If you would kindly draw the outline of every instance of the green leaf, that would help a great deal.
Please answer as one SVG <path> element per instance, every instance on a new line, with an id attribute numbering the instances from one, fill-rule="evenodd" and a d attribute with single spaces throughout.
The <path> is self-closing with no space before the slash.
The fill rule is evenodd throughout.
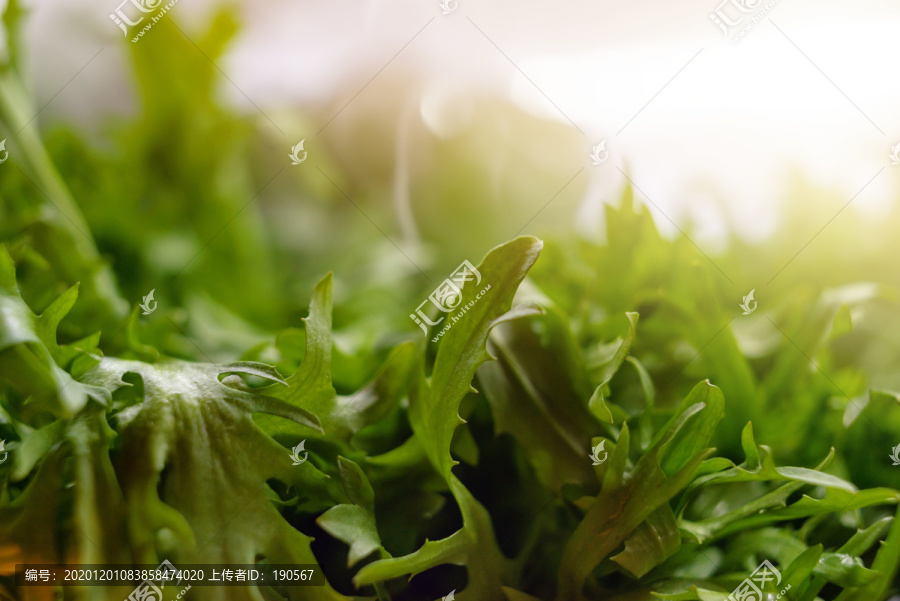
<path id="1" fill-rule="evenodd" d="M 861 558 L 841 553 L 826 553 L 820 559 L 814 571 L 816 575 L 845 588 L 852 587 L 859 587 L 873 582 L 881 575 L 865 568 Z"/>
<path id="2" fill-rule="evenodd" d="M 304 498 L 322 501 L 342 500 L 311 461 L 293 466 L 289 451 L 261 431 L 251 417 L 257 411 L 290 419 L 309 428 L 317 428 L 317 419 L 306 411 L 270 397 L 229 387 L 218 380 L 222 374 L 233 373 L 279 378 L 271 368 L 260 364 L 244 363 L 213 365 L 170 360 L 151 365 L 138 362 L 105 358 L 85 380 L 114 389 L 125 384 L 121 377 L 130 372 L 143 378 L 144 402 L 127 408 L 118 414 L 118 428 L 122 441 L 119 478 L 128 508 L 127 531 L 136 562 L 155 563 L 163 556 L 176 563 L 254 563 L 260 555 L 272 563 L 317 563 L 310 547 L 311 539 L 287 524 L 266 496 L 269 480 L 276 479 L 295 488 Z M 292 599 L 343 599 L 328 585 L 290 594 Z"/>
<path id="3" fill-rule="evenodd" d="M 872 569 L 878 576 L 858 589 L 846 589 L 838 596 L 836 601 L 862 601 L 872 599 L 883 599 L 896 576 L 900 562 L 900 511 L 899 506 L 894 517 L 887 537 L 878 551 L 872 565 Z"/>
<path id="4" fill-rule="evenodd" d="M 720 390 L 707 381 L 696 386 L 682 403 L 679 420 L 684 420 L 676 430 L 671 420 L 669 428 L 675 433 L 661 448 L 659 464 L 668 477 L 676 473 L 704 449 L 718 423 L 724 415 L 725 402 Z"/>
<path id="5" fill-rule="evenodd" d="M 333 339 L 332 332 L 332 275 L 328 274 L 315 287 L 308 315 L 304 320 L 306 327 L 304 358 L 297 370 L 286 380 L 287 387 L 274 386 L 264 390 L 265 394 L 284 400 L 316 415 L 328 435 L 347 441 L 355 433 L 386 415 L 399 401 L 405 390 L 405 384 L 413 364 L 414 344 L 408 343 L 398 346 L 390 355 L 373 379 L 368 385 L 352 395 L 338 395 L 332 384 L 331 367 Z M 273 435 L 291 431 L 268 428 L 269 433 Z"/>
<path id="6" fill-rule="evenodd" d="M 41 317 L 36 316 L 21 298 L 16 280 L 14 262 L 4 246 L 0 246 L 0 374 L 21 391 L 33 397 L 32 411 L 49 410 L 60 416 L 70 417 L 82 409 L 87 402 L 88 392 L 54 361 L 53 356 L 62 357 L 63 352 L 56 342 L 56 326 L 75 301 L 78 288 L 72 288 L 46 310 Z"/>
<path id="7" fill-rule="evenodd" d="M 790 482 L 726 515 L 693 523 L 685 521 L 680 523 L 681 527 L 695 536 L 700 541 L 724 536 L 730 533 L 787 520 L 809 517 L 898 501 L 898 491 L 884 488 L 863 490 L 853 493 L 842 488 L 829 488 L 820 500 L 804 495 L 796 502 L 785 507 L 785 501 L 792 494 L 802 488 L 804 482 Z"/>
<path id="8" fill-rule="evenodd" d="M 588 369 L 593 371 L 593 375 L 599 383 L 589 400 L 589 407 L 592 413 L 600 419 L 609 423 L 613 423 L 613 416 L 606 404 L 603 392 L 628 355 L 635 336 L 635 330 L 639 315 L 634 312 L 625 312 L 629 323 L 629 329 L 625 337 L 617 340 L 613 345 L 613 351 L 611 356 L 602 357 L 603 353 L 596 353 L 592 360 L 588 358 Z"/>
<path id="9" fill-rule="evenodd" d="M 351 567 L 374 552 L 380 551 L 382 558 L 390 556 L 383 548 L 376 526 L 374 510 L 374 493 L 368 480 L 358 465 L 347 459 L 339 456 L 338 461 L 343 488 L 352 504 L 344 504 L 333 507 L 320 516 L 316 521 L 326 532 L 349 545 L 348 566 Z"/>
<path id="10" fill-rule="evenodd" d="M 823 553 L 823 549 L 822 545 L 816 545 L 806 549 L 790 562 L 788 566 L 783 572 L 782 586 L 786 588 L 790 584 L 791 590 L 798 594 L 806 585 L 821 560 Z"/>
<path id="11" fill-rule="evenodd" d="M 845 554 L 851 556 L 861 556 L 877 541 L 883 537 L 890 527 L 893 518 L 885 517 L 866 528 L 858 531 L 843 545 L 837 550 L 837 554 Z M 803 600 L 813 600 L 826 583 L 825 577 L 815 576 L 803 591 Z M 795 583 L 798 587 L 800 583 Z"/>
<path id="12" fill-rule="evenodd" d="M 722 515 L 695 522 L 683 521 L 680 526 L 693 535 L 698 542 L 721 536 L 725 533 L 743 529 L 749 521 L 767 523 L 784 519 L 784 510 L 763 511 L 767 509 L 783 507 L 787 498 L 805 485 L 826 487 L 828 494 L 836 494 L 832 491 L 841 490 L 852 496 L 858 491 L 851 483 L 821 471 L 831 462 L 835 450 L 814 470 L 796 467 L 776 467 L 768 447 L 756 445 L 753 435 L 752 424 L 747 423 L 742 435 L 742 444 L 746 457 L 744 464 L 712 473 L 701 475 L 691 484 L 679 507 L 678 514 L 682 514 L 692 493 L 700 489 L 718 484 L 763 481 L 785 481 L 789 482 L 749 502 L 742 500 L 740 506 Z M 802 514 L 805 504 L 793 504 L 792 515 L 800 518 L 819 513 Z M 878 495 L 879 500 L 886 498 Z M 833 510 L 840 510 L 836 505 Z"/>
<path id="13" fill-rule="evenodd" d="M 450 474 L 450 468 L 454 465 L 449 452 L 453 432 L 462 421 L 458 414 L 458 406 L 463 397 L 471 388 L 472 377 L 479 366 L 491 358 L 485 347 L 491 328 L 511 319 L 539 313 L 539 309 L 527 307 L 525 311 L 511 312 L 510 308 L 517 288 L 540 251 L 542 244 L 536 238 L 522 237 L 491 250 L 478 267 L 482 277 L 481 290 L 472 285 L 464 288 L 460 306 L 465 306 L 474 301 L 477 293 L 487 290 L 484 295 L 442 339 L 430 378 L 416 377 L 411 399 L 410 418 L 413 429 L 425 444 L 426 452 L 435 467 L 447 478 Z"/>
<path id="14" fill-rule="evenodd" d="M 566 601 L 579 598 L 585 581 L 595 567 L 630 536 L 640 524 L 686 486 L 696 469 L 708 454 L 709 450 L 702 450 L 715 424 L 721 417 L 722 400 L 719 392 L 707 382 L 702 382 L 695 387 L 682 404 L 679 413 L 675 415 L 653 445 L 641 458 L 632 470 L 625 472 L 626 462 L 629 451 L 629 439 L 627 425 L 623 427 L 604 479 L 602 490 L 567 543 L 560 565 L 558 578 L 557 601 Z M 676 470 L 669 474 L 662 467 Z M 686 453 L 699 449 L 692 457 Z M 694 437 L 685 435 L 693 431 Z"/>
<path id="15" fill-rule="evenodd" d="M 105 422 L 103 407 L 93 404 L 65 424 L 58 422 L 33 435 L 44 439 L 59 434 L 56 444 L 42 456 L 36 473 L 20 496 L 12 501 L 5 499 L 0 504 L 0 547 L 12 547 L 17 562 L 39 563 L 52 562 L 79 564 L 103 564 L 130 563 L 132 558 L 124 532 L 126 510 L 120 488 L 109 457 L 109 445 L 115 434 Z M 41 439 L 23 451 L 32 455 L 47 443 Z M 13 566 L 0 562 L 0 573 L 11 574 Z M 103 596 L 98 592 L 85 598 L 101 600 Z M 59 482 L 70 482 L 72 487 L 62 488 Z M 34 457 L 24 460 L 31 463 Z"/>
<path id="16" fill-rule="evenodd" d="M 361 569 L 354 579 L 354 583 L 358 586 L 384 581 L 404 575 L 414 576 L 436 565 L 447 564 L 466 565 L 471 555 L 470 551 L 471 541 L 464 530 L 460 530 L 446 538 L 436 541 L 426 541 L 418 550 L 411 554 L 402 557 L 380 560 L 367 565 Z"/>
<path id="17" fill-rule="evenodd" d="M 58 420 L 39 429 L 33 431 L 25 425 L 20 428 L 27 431 L 14 456 L 12 480 L 17 481 L 26 477 L 51 448 L 55 444 L 60 440 L 65 426 L 63 420 Z"/>
<path id="18" fill-rule="evenodd" d="M 640 578 L 667 559 L 679 549 L 681 542 L 681 538 L 674 514 L 670 506 L 666 503 L 652 513 L 635 531 L 625 542 L 625 550 L 610 558 L 627 570 L 636 578 Z"/>
<path id="19" fill-rule="evenodd" d="M 450 451 L 454 430 L 462 421 L 459 415 L 459 404 L 471 388 L 472 379 L 480 365 L 490 358 L 485 346 L 491 329 L 504 321 L 537 313 L 533 308 L 510 310 L 516 290 L 540 252 L 543 243 L 534 238 L 522 237 L 489 251 L 477 268 L 482 278 L 479 286 L 464 286 L 460 306 L 471 307 L 442 338 L 430 379 L 424 377 L 424 366 L 420 365 L 411 390 L 410 421 L 414 433 L 432 464 L 445 480 L 459 507 L 463 522 L 462 529 L 442 540 L 428 543 L 410 555 L 377 561 L 362 568 L 354 580 L 358 585 L 376 582 L 406 574 L 414 575 L 428 568 L 444 563 L 466 563 L 470 568 L 468 585 L 459 598 L 502 601 L 503 597 L 500 589 L 505 561 L 496 545 L 490 516 L 450 470 L 454 464 Z"/>
<path id="20" fill-rule="evenodd" d="M 489 348 L 499 359 L 483 364 L 478 370 L 478 386 L 490 405 L 496 435 L 509 434 L 517 441 L 542 482 L 556 492 L 566 483 L 576 483 L 588 486 L 596 481 L 587 457 L 590 450 L 591 431 L 596 431 L 599 423 L 584 406 L 583 400 L 571 387 L 565 373 L 556 368 L 553 355 L 542 348 L 528 321 L 524 320 L 502 324 L 493 331 Z M 534 321 L 544 321 L 544 317 L 536 317 Z"/>

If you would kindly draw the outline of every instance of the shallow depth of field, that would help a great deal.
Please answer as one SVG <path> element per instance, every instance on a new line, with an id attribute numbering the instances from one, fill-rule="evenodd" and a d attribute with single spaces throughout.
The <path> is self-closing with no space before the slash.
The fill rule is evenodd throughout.
<path id="1" fill-rule="evenodd" d="M 380 40 L 374 65 L 348 58 L 342 72 L 329 60 L 279 53 L 260 36 L 260 19 L 284 36 L 268 9 L 179 4 L 134 42 L 106 15 L 117 7 L 96 4 L 66 27 L 97 33 L 96 49 L 73 45 L 84 66 L 43 85 L 55 71 L 31 28 L 46 26 L 48 12 L 8 0 L 4 8 L 0 87 L 0 599 L 118 601 L 132 594 L 131 586 L 15 586 L 16 564 L 310 564 L 325 574 L 324 586 L 193 586 L 184 600 L 739 601 L 887 601 L 900 591 L 900 268 L 900 157 L 888 130 L 854 159 L 829 161 L 833 186 L 784 156 L 778 178 L 748 137 L 748 157 L 717 148 L 715 134 L 680 135 L 680 116 L 694 123 L 717 86 L 699 88 L 696 105 L 664 107 L 668 78 L 713 54 L 713 42 L 644 86 L 632 108 L 611 90 L 606 128 L 572 117 L 504 49 L 540 23 L 530 7 L 503 25 L 461 2 L 435 3 L 390 43 Z M 697 160 L 696 175 L 655 168 L 617 131 L 640 130 L 643 118 L 653 122 L 677 166 Z M 873 101 L 861 108 L 835 108 L 834 131 L 852 137 L 841 110 L 850 110 L 860 128 L 890 129 L 891 116 Z M 418 71 L 398 55 L 459 56 L 455 68 Z M 751 596 L 737 592 L 765 560 L 778 574 Z M 481 59 L 517 75 L 509 90 L 499 90 Z M 92 67 L 121 75 L 109 88 L 86 89 Z M 324 32 L 344 32 L 334 7 L 318 14 Z M 712 180 L 701 156 L 733 163 Z M 290 84 L 295 71 L 322 84 L 305 92 Z M 389 30 L 375 4 L 366 4 L 378 36 Z M 832 120 L 828 103 L 810 109 L 811 122 Z M 616 64 L 614 53 L 597 58 L 604 74 Z M 731 174 L 748 184 L 728 192 Z M 575 17 L 552 13 L 578 31 Z"/>

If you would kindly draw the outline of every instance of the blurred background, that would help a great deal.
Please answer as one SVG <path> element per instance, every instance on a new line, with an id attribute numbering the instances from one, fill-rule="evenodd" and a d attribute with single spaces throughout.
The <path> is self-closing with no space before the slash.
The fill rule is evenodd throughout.
<path id="1" fill-rule="evenodd" d="M 313 281 L 334 269 L 343 320 L 369 321 L 370 344 L 391 343 L 386 331 L 412 329 L 410 300 L 427 293 L 465 258 L 476 263 L 487 250 L 521 233 L 602 243 L 608 239 L 604 206 L 618 206 L 627 188 L 665 238 L 686 241 L 705 257 L 718 286 L 735 307 L 752 288 L 761 304 L 805 281 L 820 286 L 870 279 L 896 284 L 899 170 L 889 156 L 900 139 L 900 81 L 891 75 L 900 7 L 887 1 L 805 3 L 701 0 L 623 4 L 566 1 L 549 5 L 515 2 L 220 2 L 180 0 L 140 38 L 134 37 L 150 17 L 124 34 L 110 16 L 116 9 L 135 19 L 137 3 L 56 0 L 27 4 L 21 28 L 21 107 L 7 102 L 4 132 L 11 158 L 34 163 L 28 140 L 41 140 L 129 303 L 154 290 L 162 305 L 188 307 L 195 331 L 204 330 L 210 355 L 238 350 L 216 336 L 217 322 L 246 325 L 246 343 L 303 315 Z M 7 236 L 39 214 L 71 230 L 78 221 L 58 198 L 48 206 L 46 190 L 6 165 L 0 181 L 8 196 L 38 199 L 43 208 L 5 211 Z M 296 166 L 288 155 L 302 139 L 308 159 Z M 59 293 L 59 284 L 32 301 L 44 307 Z M 735 24 L 726 35 L 712 16 L 717 12 Z M 589 155 L 602 142 L 600 165 Z M 83 293 L 75 312 L 90 304 Z"/>
<path id="2" fill-rule="evenodd" d="M 402 173 L 419 210 L 440 192 L 420 189 L 425 175 L 455 159 L 477 165 L 483 177 L 474 218 L 500 203 L 509 229 L 498 228 L 494 242 L 501 242 L 523 225 L 516 212 L 531 217 L 587 161 L 590 148 L 605 138 L 611 157 L 600 169 L 586 169 L 534 225 L 550 225 L 557 213 L 577 205 L 579 229 L 596 235 L 600 204 L 614 198 L 625 182 L 617 167 L 627 170 L 663 213 L 677 223 L 696 220 L 699 240 L 718 246 L 729 229 L 756 241 L 775 234 L 787 184 L 796 179 L 831 190 L 846 202 L 888 161 L 889 149 L 900 141 L 900 82 L 891 76 L 900 8 L 889 1 L 838 2 L 744 1 L 749 6 L 773 5 L 737 44 L 724 35 L 710 18 L 721 0 L 649 1 L 634 4 L 564 1 L 552 5 L 504 1 L 485 3 L 459 1 L 451 14 L 442 14 L 439 2 L 386 2 L 229 2 L 237 28 L 215 63 L 213 99 L 247 118 L 278 147 L 290 147 L 303 138 L 318 161 L 328 155 L 357 180 L 378 181 L 389 193 Z M 52 0 L 34 4 L 27 26 L 28 72 L 33 75 L 35 96 L 42 106 L 100 49 L 104 50 L 40 115 L 44 123 L 63 121 L 98 136 L 112 115 L 131 118 L 142 108 L 128 56 L 151 37 L 130 45 L 109 17 L 117 2 Z M 207 0 L 181 0 L 167 15 L 188 37 L 163 24 L 172 52 L 194 61 L 199 37 L 224 4 Z M 882 173 L 852 203 L 873 224 L 889 211 L 897 191 L 897 173 Z M 809 204 L 811 227 L 823 224 L 831 214 L 816 202 Z M 741 14 L 729 1 L 722 10 L 729 15 Z M 660 228 L 675 233 L 667 218 L 659 218 Z"/>
<path id="3" fill-rule="evenodd" d="M 135 19 L 138 3 L 51 1 L 27 4 L 22 25 L 18 104 L 6 97 L 4 131 L 12 161 L 40 162 L 29 149 L 40 139 L 62 179 L 62 193 L 83 212 L 84 228 L 61 200 L 6 164 L 0 182 L 8 197 L 38 199 L 38 205 L 22 211 L 6 208 L 7 237 L 38 216 L 73 232 L 87 227 L 129 304 L 153 289 L 162 305 L 184 307 L 195 316 L 191 328 L 211 341 L 206 353 L 227 355 L 303 314 L 313 281 L 329 270 L 336 271 L 341 321 L 369 321 L 369 344 L 390 344 L 389 330 L 412 330 L 410 300 L 425 294 L 464 258 L 476 262 L 488 249 L 521 233 L 602 243 L 608 240 L 605 206 L 618 206 L 627 188 L 664 237 L 693 245 L 733 309 L 752 288 L 761 304 L 807 281 L 816 287 L 869 279 L 896 285 L 899 168 L 889 156 L 900 141 L 900 81 L 890 75 L 900 8 L 886 1 L 804 3 L 747 1 L 617 4 L 566 1 L 549 5 L 514 2 L 242 2 L 178 1 L 141 38 L 134 37 L 150 17 L 124 34 L 110 16 L 118 9 Z M 235 346 L 215 336 L 221 322 L 243 327 L 247 338 Z M 308 159 L 294 166 L 288 154 L 302 140 Z M 44 307 L 59 293 L 58 284 L 31 301 Z M 591 150 L 601 144 L 602 163 L 591 161 Z M 714 14 L 738 25 L 721 30 Z M 151 17 L 161 2 L 144 2 Z M 90 311 L 83 294 L 75 310 Z"/>
<path id="4" fill-rule="evenodd" d="M 736 303 L 752 288 L 760 300 L 805 279 L 820 285 L 876 277 L 893 283 L 899 170 L 888 155 L 900 140 L 900 83 L 891 71 L 900 7 L 890 2 L 706 2 L 620 4 L 564 2 L 547 5 L 511 2 L 219 2 L 180 0 L 137 42 L 138 24 L 125 36 L 109 16 L 117 9 L 135 18 L 133 4 L 57 0 L 27 5 L 22 30 L 22 81 L 33 106 L 10 119 L 7 148 L 15 161 L 17 136 L 40 135 L 113 271 L 130 275 L 120 283 L 129 302 L 153 289 L 164 304 L 203 307 L 211 326 L 230 312 L 251 326 L 274 327 L 299 318 L 314 280 L 329 269 L 349 285 L 336 292 L 366 301 L 344 306 L 374 316 L 372 330 L 386 331 L 386 318 L 410 328 L 408 298 L 428 291 L 464 258 L 476 261 L 490 248 L 522 233 L 606 241 L 605 205 L 617 205 L 628 186 L 667 239 L 685 238 L 706 257 L 728 252 L 745 265 L 741 272 L 708 265 Z M 753 25 L 737 42 L 734 27 L 727 37 L 710 16 L 717 11 Z M 302 139 L 309 160 L 293 166 L 288 154 Z M 4 186 L 32 187 L 7 168 Z M 589 154 L 602 141 L 606 159 L 596 166 Z M 247 283 L 236 290 L 224 273 Z"/>

